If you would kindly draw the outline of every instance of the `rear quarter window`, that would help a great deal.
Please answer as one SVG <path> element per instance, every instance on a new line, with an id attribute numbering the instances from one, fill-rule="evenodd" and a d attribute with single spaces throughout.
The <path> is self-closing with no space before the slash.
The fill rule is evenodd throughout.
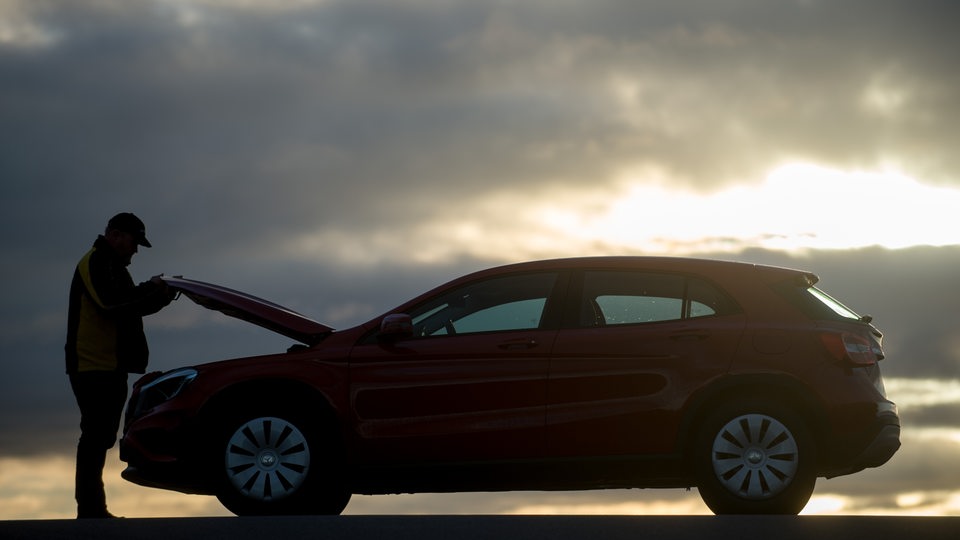
<path id="1" fill-rule="evenodd" d="M 791 280 L 775 285 L 774 289 L 792 305 L 810 318 L 817 320 L 857 321 L 862 320 L 861 316 L 822 290 L 814 286 Z"/>

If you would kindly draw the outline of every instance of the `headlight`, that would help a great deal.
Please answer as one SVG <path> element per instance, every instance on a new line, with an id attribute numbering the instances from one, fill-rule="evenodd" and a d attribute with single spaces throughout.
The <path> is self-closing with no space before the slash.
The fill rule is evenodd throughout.
<path id="1" fill-rule="evenodd" d="M 134 417 L 138 417 L 143 413 L 177 396 L 197 377 L 198 372 L 191 368 L 183 368 L 168 372 L 142 386 L 139 390 L 139 395 L 134 412 Z"/>

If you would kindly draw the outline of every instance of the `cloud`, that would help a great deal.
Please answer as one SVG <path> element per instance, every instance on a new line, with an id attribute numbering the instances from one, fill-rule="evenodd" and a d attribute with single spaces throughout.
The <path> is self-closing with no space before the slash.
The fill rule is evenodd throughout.
<path id="1" fill-rule="evenodd" d="M 6 171 L 24 198 L 6 222 L 21 223 L 32 214 L 65 215 L 78 207 L 94 210 L 127 201 L 150 201 L 165 208 L 152 223 L 193 233 L 179 245 L 192 249 L 215 245 L 224 228 L 257 244 L 272 242 L 292 228 L 345 227 L 362 233 L 409 223 L 411 217 L 497 189 L 542 195 L 559 186 L 610 185 L 625 169 L 654 165 L 672 181 L 704 187 L 736 180 L 757 181 L 780 160 L 800 156 L 838 164 L 875 164 L 878 155 L 909 165 L 919 174 L 938 159 L 901 157 L 903 144 L 878 142 L 876 127 L 846 118 L 859 115 L 853 88 L 833 88 L 861 72 L 843 63 L 861 63 L 865 43 L 847 52 L 850 38 L 811 32 L 816 21 L 830 25 L 846 11 L 831 8 L 829 17 L 818 17 L 816 6 L 789 7 L 796 29 L 767 8 L 756 14 L 735 8 L 701 10 L 666 4 L 643 10 L 611 1 L 586 9 L 574 3 L 551 3 L 550 10 L 485 3 L 462 9 L 438 9 L 428 3 L 310 2 L 277 11 L 252 2 L 179 3 L 176 9 L 150 9 L 151 3 L 82 2 L 63 10 L 20 9 L 23 20 L 57 29 L 66 38 L 37 52 L 7 51 L 3 65 L 8 127 Z M 869 77 L 868 102 L 907 111 L 916 106 L 887 80 L 924 84 L 906 67 Z M 913 146 L 951 157 L 952 128 Z M 38 207 L 26 186 L 59 191 L 65 196 Z M 820 63 L 793 61 L 807 47 L 828 48 Z M 935 125 L 957 108 L 948 100 L 940 110 L 923 113 Z M 186 25 L 176 10 L 202 13 Z M 898 19 L 910 30 L 916 16 Z M 919 36 L 913 48 L 928 52 Z M 56 148 L 57 160 L 43 157 Z"/>
<path id="2" fill-rule="evenodd" d="M 301 236 L 322 239 L 321 247 L 357 244 L 355 251 L 376 252 L 383 233 L 420 228 L 426 237 L 452 214 L 473 219 L 429 249 L 420 235 L 414 238 L 427 258 L 465 241 L 499 215 L 479 211 L 473 204 L 525 209 L 532 203 L 564 211 L 572 198 L 608 205 L 623 194 L 624 179 L 711 194 L 732 184 L 759 186 L 776 166 L 800 160 L 844 170 L 877 170 L 891 165 L 925 183 L 956 183 L 956 96 L 947 52 L 954 33 L 933 31 L 953 8 L 903 10 L 897 2 L 861 3 L 712 3 L 709 8 L 685 3 L 555 2 L 512 6 L 497 2 L 298 2 L 281 7 L 259 2 L 8 2 L 3 5 L 13 26 L 44 28 L 59 39 L 42 45 L 0 47 L 3 110 L 4 231 L 43 219 L 48 245 L 65 253 L 82 241 L 75 224 L 97 224 L 120 207 L 139 210 L 177 252 L 234 260 Z"/>
<path id="3" fill-rule="evenodd" d="M 412 191 L 445 180 L 467 194 L 483 186 L 557 182 L 605 182 L 623 166 L 657 164 L 685 183 L 701 186 L 754 178 L 787 156 L 842 165 L 871 165 L 890 153 L 916 174 L 940 176 L 949 160 L 955 95 L 945 93 L 949 71 L 929 70 L 949 36 L 928 32 L 930 9 L 899 10 L 895 2 L 863 11 L 855 1 L 834 5 L 716 3 L 709 9 L 684 3 L 634 4 L 615 2 L 506 5 L 487 1 L 460 8 L 429 2 L 305 2 L 277 9 L 253 2 L 178 3 L 165 10 L 148 3 L 82 2 L 69 9 L 32 11 L 32 22 L 55 28 L 66 37 L 54 47 L 10 56 L 6 73 L 20 75 L 4 96 L 22 103 L 19 125 L 33 123 L 35 133 L 75 142 L 66 165 L 93 158 L 95 167 L 75 172 L 102 183 L 108 171 L 118 184 L 137 173 L 146 180 L 189 185 L 250 183 L 269 170 L 280 171 L 270 182 L 307 184 L 311 172 L 326 185 L 400 186 Z M 905 134 L 920 138 L 927 144 L 907 144 L 917 155 L 901 155 Z"/>

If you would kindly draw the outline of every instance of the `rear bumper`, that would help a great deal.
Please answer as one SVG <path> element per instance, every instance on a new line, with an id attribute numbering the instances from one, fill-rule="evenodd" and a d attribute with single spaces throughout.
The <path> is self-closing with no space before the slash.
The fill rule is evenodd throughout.
<path id="1" fill-rule="evenodd" d="M 901 445 L 900 439 L 901 429 L 900 421 L 895 404 L 887 402 L 883 405 L 877 414 L 875 422 L 868 432 L 864 446 L 857 445 L 852 448 L 862 448 L 859 452 L 847 459 L 842 459 L 842 464 L 825 472 L 824 477 L 829 478 L 856 473 L 864 469 L 878 467 L 886 463 L 897 452 Z"/>
<path id="2" fill-rule="evenodd" d="M 901 447 L 900 436 L 901 428 L 899 424 L 896 425 L 884 425 L 874 440 L 854 461 L 863 468 L 878 467 L 886 463 L 896 452 Z"/>

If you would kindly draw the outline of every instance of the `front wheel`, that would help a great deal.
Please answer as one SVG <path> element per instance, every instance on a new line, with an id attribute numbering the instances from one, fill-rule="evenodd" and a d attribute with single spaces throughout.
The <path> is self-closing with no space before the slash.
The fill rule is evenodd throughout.
<path id="1" fill-rule="evenodd" d="M 223 432 L 214 461 L 221 471 L 221 485 L 217 497 L 226 508 L 238 515 L 320 514 L 338 514 L 344 509 L 351 495 L 342 488 L 331 463 L 334 452 L 320 442 L 312 426 L 292 415 L 255 414 L 242 416 L 229 423 L 230 427 Z"/>
<path id="2" fill-rule="evenodd" d="M 789 410 L 776 404 L 759 402 L 742 402 L 721 408 L 704 421 L 694 452 L 694 456 L 700 494 L 704 501 L 715 514 L 797 514 L 804 508 L 812 494 L 816 479 L 816 452 L 813 439 L 804 423 Z"/>

